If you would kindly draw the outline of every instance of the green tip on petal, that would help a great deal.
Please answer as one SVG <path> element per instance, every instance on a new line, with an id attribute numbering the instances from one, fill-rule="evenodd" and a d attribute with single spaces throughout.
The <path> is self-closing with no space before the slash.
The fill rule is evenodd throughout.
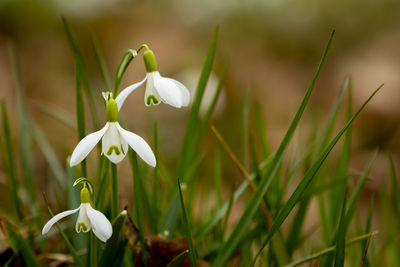
<path id="1" fill-rule="evenodd" d="M 118 120 L 118 106 L 116 102 L 112 97 L 112 93 L 111 96 L 106 105 L 106 118 L 108 122 L 117 122 Z"/>
<path id="2" fill-rule="evenodd" d="M 159 70 L 158 69 L 154 53 L 152 52 L 153 51 L 149 49 L 145 51 L 143 55 L 145 65 L 147 73 L 155 72 Z"/>
<path id="3" fill-rule="evenodd" d="M 152 104 L 154 105 L 158 105 L 159 104 L 159 100 L 153 95 L 148 95 L 148 96 L 146 100 L 146 105 L 149 106 Z"/>
<path id="4" fill-rule="evenodd" d="M 91 196 L 89 191 L 87 187 L 83 187 L 80 193 L 81 203 L 90 203 L 91 201 Z"/>

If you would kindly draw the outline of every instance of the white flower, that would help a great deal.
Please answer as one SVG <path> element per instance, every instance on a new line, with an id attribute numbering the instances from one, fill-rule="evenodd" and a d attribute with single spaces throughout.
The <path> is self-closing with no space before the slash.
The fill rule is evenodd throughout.
<path id="1" fill-rule="evenodd" d="M 42 230 L 43 235 L 47 233 L 53 225 L 61 219 L 67 216 L 79 211 L 79 213 L 75 228 L 78 233 L 82 231 L 87 233 L 91 228 L 94 233 L 101 241 L 105 242 L 111 237 L 112 233 L 112 228 L 111 224 L 107 218 L 100 212 L 91 207 L 91 203 L 82 203 L 77 209 L 64 211 L 56 215 L 48 221 L 45 225 Z"/>
<path id="2" fill-rule="evenodd" d="M 80 163 L 89 153 L 102 138 L 102 153 L 112 162 L 116 164 L 123 160 L 128 151 L 128 145 L 148 164 L 154 167 L 156 164 L 156 160 L 154 154 L 149 146 L 144 139 L 137 135 L 122 128 L 118 122 L 118 110 L 123 105 L 117 105 L 116 101 L 111 97 L 107 103 L 106 107 L 107 123 L 102 129 L 83 138 L 78 144 L 71 155 L 70 166 L 74 166 Z"/>
<path id="3" fill-rule="evenodd" d="M 146 47 L 146 51 L 143 53 L 147 74 L 145 79 L 126 88 L 119 94 L 115 101 L 118 103 L 118 107 L 120 108 L 124 102 L 127 96 L 133 92 L 137 88 L 147 81 L 144 100 L 146 106 L 154 105 L 158 105 L 161 101 L 174 107 L 179 108 L 190 105 L 190 94 L 188 89 L 180 82 L 170 78 L 162 77 L 158 71 L 154 53 Z"/>

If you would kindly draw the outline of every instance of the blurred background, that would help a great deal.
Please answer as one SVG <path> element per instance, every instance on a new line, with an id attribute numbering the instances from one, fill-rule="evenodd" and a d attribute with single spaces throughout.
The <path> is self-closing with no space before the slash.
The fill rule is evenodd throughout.
<path id="1" fill-rule="evenodd" d="M 112 88 L 105 88 L 93 49 L 91 39 L 95 38 L 104 56 L 108 70 L 112 78 L 123 54 L 128 48 L 136 49 L 144 42 L 155 52 L 161 75 L 180 80 L 194 91 L 214 28 L 219 24 L 220 30 L 214 72 L 208 90 L 211 95 L 215 88 L 222 70 L 226 69 L 223 92 L 214 115 L 213 120 L 235 152 L 240 153 L 242 147 L 234 145 L 242 133 L 232 131 L 241 119 L 243 101 L 247 96 L 261 104 L 272 149 L 276 149 L 297 109 L 314 72 L 332 29 L 336 30 L 335 38 L 298 131 L 293 151 L 302 146 L 310 133 L 322 127 L 345 78 L 350 75 L 354 91 L 354 107 L 358 108 L 374 89 L 384 82 L 384 87 L 363 112 L 354 125 L 351 166 L 356 171 L 361 171 L 372 151 L 379 149 L 380 153 L 373 166 L 371 177 L 363 193 L 367 205 L 371 194 L 389 190 L 386 152 L 392 153 L 396 165 L 400 156 L 400 135 L 399 131 L 400 111 L 400 21 L 399 16 L 400 2 L 395 0 L 370 1 L 360 0 L 350 1 L 263 1 L 259 0 L 237 1 L 219 0 L 188 1 L 68 0 L 39 0 L 35 1 L 1 0 L 0 5 L 0 99 L 5 100 L 10 114 L 12 127 L 16 127 L 13 115 L 16 109 L 16 87 L 10 62 L 9 46 L 15 46 L 26 96 L 26 107 L 32 119 L 40 125 L 61 162 L 70 154 L 78 140 L 75 128 L 75 63 L 63 27 L 61 15 L 67 18 L 79 43 L 90 78 L 92 94 L 99 96 L 96 102 L 99 117 L 104 120 L 103 103 L 99 93 Z M 179 154 L 189 109 L 178 110 L 166 105 L 149 108 L 143 106 L 144 88 L 140 88 L 128 98 L 122 114 L 130 129 L 152 143 L 154 119 L 158 122 L 161 154 L 173 167 Z M 39 155 L 35 160 L 35 181 L 42 191 L 50 190 L 51 178 L 48 163 Z M 129 67 L 123 80 L 122 88 L 143 79 L 146 73 L 140 54 Z M 224 175 L 224 184 L 237 183 L 241 178 L 225 154 L 224 163 L 232 166 L 232 174 Z M 208 155 L 213 155 L 217 141 L 209 129 L 204 151 Z M 130 178 L 120 182 L 122 194 L 128 199 L 131 189 Z M 124 161 L 121 173 L 131 173 Z M 7 206 L 7 199 L 0 198 L 3 211 Z M 88 117 L 87 133 L 94 130 Z M 345 111 L 344 107 L 339 124 L 344 125 Z M 4 175 L 0 174 L 0 186 L 4 188 Z"/>

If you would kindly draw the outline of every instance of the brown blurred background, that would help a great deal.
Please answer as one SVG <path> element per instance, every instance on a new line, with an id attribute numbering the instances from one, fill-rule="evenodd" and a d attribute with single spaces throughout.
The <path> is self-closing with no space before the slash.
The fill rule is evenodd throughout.
<path id="1" fill-rule="evenodd" d="M 332 29 L 336 29 L 336 35 L 299 131 L 301 136 L 313 127 L 323 127 L 329 111 L 346 75 L 351 75 L 354 88 L 355 108 L 359 106 L 379 84 L 385 83 L 384 88 L 368 106 L 354 126 L 352 167 L 359 170 L 364 166 L 371 150 L 391 151 L 397 164 L 400 148 L 398 124 L 400 119 L 400 21 L 399 16 L 400 2 L 395 0 L 363 1 L 268 1 L 253 0 L 243 1 L 214 0 L 192 1 L 171 1 L 43 0 L 33 1 L 1 0 L 0 5 L 0 99 L 5 99 L 12 117 L 15 113 L 16 93 L 9 56 L 9 46 L 13 43 L 17 52 L 26 93 L 27 108 L 32 117 L 42 128 L 62 161 L 78 142 L 76 131 L 67 124 L 75 126 L 75 95 L 74 60 L 62 25 L 61 14 L 69 20 L 83 54 L 94 94 L 100 119 L 104 119 L 101 92 L 106 90 L 97 65 L 91 42 L 91 35 L 95 36 L 102 50 L 112 78 L 121 57 L 126 50 L 147 43 L 156 54 L 161 75 L 178 78 L 193 90 L 214 28 L 218 24 L 220 29 L 215 67 L 215 80 L 223 67 L 227 69 L 224 92 L 214 122 L 235 125 L 240 114 L 245 88 L 249 88 L 252 97 L 262 103 L 272 147 L 277 147 L 291 120 L 311 79 Z M 172 161 L 179 155 L 188 109 L 179 110 L 163 105 L 150 109 L 143 106 L 144 87 L 130 97 L 122 112 L 131 130 L 152 141 L 153 120 L 159 123 L 161 152 L 166 159 Z M 374 165 L 372 179 L 366 186 L 372 191 L 385 184 L 387 169 L 385 154 L 381 153 Z M 143 79 L 145 72 L 142 60 L 135 60 L 124 77 L 122 87 Z M 39 157 L 35 163 L 38 177 L 48 168 L 45 161 Z M 64 118 L 64 124 L 55 119 L 54 115 Z M 214 135 L 209 134 L 209 138 L 216 144 Z M 93 130 L 88 119 L 88 133 Z M 338 125 L 344 124 L 343 115 Z"/>

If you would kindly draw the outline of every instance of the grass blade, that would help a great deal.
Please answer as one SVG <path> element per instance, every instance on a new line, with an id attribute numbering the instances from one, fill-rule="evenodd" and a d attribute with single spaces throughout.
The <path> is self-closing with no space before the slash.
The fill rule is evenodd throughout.
<path id="1" fill-rule="evenodd" d="M 296 261 L 288 265 L 284 266 L 285 267 L 293 267 L 298 266 L 304 263 L 309 262 L 315 259 L 317 259 L 336 250 L 336 246 L 332 246 L 330 247 L 325 249 L 321 251 Z M 348 247 L 378 234 L 378 230 L 370 233 L 359 236 L 351 239 L 345 242 L 346 247 Z"/>
<path id="2" fill-rule="evenodd" d="M 23 213 L 23 206 L 18 192 L 19 188 L 18 180 L 17 175 L 17 169 L 15 161 L 15 152 L 13 144 L 11 138 L 11 133 L 7 109 L 5 102 L 3 100 L 2 105 L 2 117 L 3 131 L 4 141 L 6 149 L 6 157 L 3 157 L 4 166 L 6 166 L 7 178 L 8 176 L 7 183 L 8 189 L 12 198 L 12 202 L 14 206 L 18 220 L 22 220 L 24 216 Z"/>
<path id="3" fill-rule="evenodd" d="M 178 178 L 178 185 L 180 200 L 183 217 L 186 237 L 187 242 L 189 251 L 190 263 L 191 267 L 196 267 L 197 265 L 196 258 L 196 251 L 193 243 L 190 226 L 189 222 L 185 208 L 183 198 L 180 182 Z"/>
<path id="4" fill-rule="evenodd" d="M 275 219 L 275 221 L 267 235 L 263 244 L 254 259 L 253 264 L 264 248 L 268 243 L 274 234 L 280 227 L 285 220 L 304 192 L 312 181 L 322 164 L 325 160 L 329 154 L 340 138 L 349 127 L 364 108 L 375 95 L 383 86 L 382 83 L 363 104 L 346 124 L 340 131 L 333 139 L 307 172 L 279 214 Z"/>
<path id="5" fill-rule="evenodd" d="M 344 266 L 345 254 L 345 246 L 346 226 L 345 217 L 346 211 L 346 207 L 347 191 L 346 191 L 343 198 L 342 204 L 342 208 L 340 220 L 337 233 L 336 243 L 335 256 L 334 263 L 334 267 L 342 267 Z"/>
<path id="6" fill-rule="evenodd" d="M 291 124 L 272 161 L 271 166 L 266 175 L 259 184 L 257 190 L 248 204 L 239 221 L 232 232 L 230 236 L 221 249 L 224 253 L 220 253 L 213 266 L 224 266 L 229 257 L 231 256 L 248 227 L 249 223 L 256 212 L 261 201 L 274 177 L 278 170 L 284 154 L 295 131 L 309 99 L 315 83 L 325 59 L 334 35 L 334 31 L 333 31 L 328 42 L 320 62 L 298 110 Z"/>
<path id="7" fill-rule="evenodd" d="M 186 250 L 184 251 L 177 256 L 169 263 L 168 263 L 167 267 L 179 267 L 189 254 L 189 250 Z"/>

